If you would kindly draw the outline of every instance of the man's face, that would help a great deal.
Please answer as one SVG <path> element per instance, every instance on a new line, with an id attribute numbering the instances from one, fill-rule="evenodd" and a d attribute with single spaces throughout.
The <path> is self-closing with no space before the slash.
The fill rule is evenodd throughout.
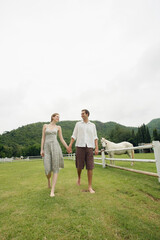
<path id="1" fill-rule="evenodd" d="M 82 111 L 81 114 L 82 119 L 84 120 L 88 118 L 88 115 L 84 112 L 86 111 Z"/>

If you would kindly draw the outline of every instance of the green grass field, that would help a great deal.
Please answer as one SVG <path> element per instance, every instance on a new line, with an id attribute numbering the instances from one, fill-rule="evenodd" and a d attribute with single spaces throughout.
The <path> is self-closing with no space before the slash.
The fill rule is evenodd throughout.
<path id="1" fill-rule="evenodd" d="M 52 239 L 57 240 L 70 240 L 74 239 L 91 240 L 123 240 L 127 239 L 156 240 L 160 240 L 160 185 L 156 177 L 148 176 L 107 167 L 103 170 L 102 166 L 96 165 L 94 170 L 93 183 L 93 187 L 96 191 L 95 195 L 87 192 L 82 192 L 83 189 L 87 189 L 87 180 L 86 169 L 82 174 L 82 183 L 80 187 L 76 185 L 77 176 L 74 161 L 69 160 L 65 160 L 65 168 L 61 170 L 59 176 L 56 187 L 56 198 L 49 198 L 50 191 L 47 187 L 47 182 L 44 173 L 43 162 L 39 160 L 28 162 L 0 163 L 0 240 L 17 240 L 21 239 L 26 240 L 47 240 Z M 155 163 L 136 163 L 134 168 L 156 172 Z M 141 157 L 147 158 L 155 158 L 145 154 L 141 154 Z"/>

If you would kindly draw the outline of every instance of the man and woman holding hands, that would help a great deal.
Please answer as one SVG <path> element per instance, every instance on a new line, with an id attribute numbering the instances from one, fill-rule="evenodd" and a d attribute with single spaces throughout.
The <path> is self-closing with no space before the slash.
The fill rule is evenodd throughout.
<path id="1" fill-rule="evenodd" d="M 50 124 L 44 124 L 42 132 L 41 149 L 41 156 L 43 157 L 46 176 L 48 180 L 48 186 L 51 190 L 50 196 L 52 197 L 56 196 L 54 192 L 59 170 L 60 168 L 64 168 L 64 162 L 61 148 L 57 139 L 57 132 L 60 140 L 66 149 L 68 153 L 72 153 L 72 145 L 76 139 L 76 163 L 77 173 L 78 177 L 77 184 L 80 185 L 81 179 L 81 172 L 85 165 L 87 170 L 88 178 L 88 191 L 91 193 L 95 193 L 92 187 L 92 179 L 94 164 L 93 151 L 95 148 L 95 155 L 99 154 L 98 153 L 98 140 L 96 128 L 95 124 L 89 121 L 89 117 L 90 113 L 87 109 L 83 109 L 81 112 L 82 121 L 76 123 L 71 139 L 69 146 L 65 142 L 62 135 L 62 131 L 61 127 L 56 125 L 59 120 L 59 115 L 60 114 L 56 113 L 51 116 L 51 120 Z M 53 172 L 52 185 L 51 182 L 51 172 Z"/>

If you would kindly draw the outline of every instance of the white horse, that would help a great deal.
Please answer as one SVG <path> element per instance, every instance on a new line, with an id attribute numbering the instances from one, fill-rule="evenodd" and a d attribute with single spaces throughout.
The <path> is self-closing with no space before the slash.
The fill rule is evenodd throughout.
<path id="1" fill-rule="evenodd" d="M 113 150 L 113 151 L 109 151 L 108 154 L 110 158 L 114 158 L 114 154 L 116 155 L 127 154 L 130 158 L 134 159 L 134 150 L 124 150 L 114 151 L 114 148 L 115 150 L 117 149 L 121 149 L 126 148 L 133 147 L 133 144 L 132 144 L 128 142 L 115 143 L 105 139 L 106 138 L 101 138 L 101 143 L 103 147 L 104 147 L 106 151 L 109 150 Z M 114 164 L 114 160 L 110 160 L 110 163 L 113 164 Z M 133 162 L 131 164 L 133 167 Z"/>

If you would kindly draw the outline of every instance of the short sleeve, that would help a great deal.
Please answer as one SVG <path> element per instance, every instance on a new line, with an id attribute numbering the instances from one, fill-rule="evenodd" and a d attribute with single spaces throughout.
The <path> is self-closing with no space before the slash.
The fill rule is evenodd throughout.
<path id="1" fill-rule="evenodd" d="M 73 139 L 77 139 L 78 129 L 78 123 L 76 123 L 72 136 Z"/>
<path id="2" fill-rule="evenodd" d="M 94 140 L 98 139 L 97 134 L 97 132 L 95 124 L 94 125 Z"/>

